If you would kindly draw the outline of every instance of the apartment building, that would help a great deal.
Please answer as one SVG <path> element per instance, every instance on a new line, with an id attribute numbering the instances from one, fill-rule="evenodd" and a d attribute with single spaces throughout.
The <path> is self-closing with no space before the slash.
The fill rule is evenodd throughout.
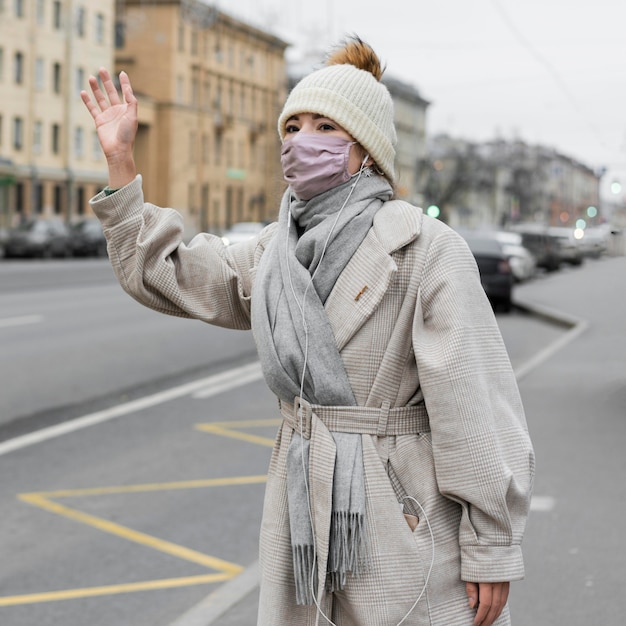
<path id="1" fill-rule="evenodd" d="M 417 164 L 425 158 L 427 152 L 426 135 L 426 112 L 430 103 L 421 96 L 419 91 L 415 86 L 385 74 L 382 81 L 387 87 L 394 102 L 394 120 L 397 136 L 395 167 L 397 178 L 396 192 L 398 197 L 406 200 L 419 206 L 423 204 L 424 199 L 419 190 L 417 174 Z"/>
<path id="2" fill-rule="evenodd" d="M 143 177 L 146 199 L 159 205 L 174 207 L 184 215 L 188 237 L 199 231 L 218 232 L 236 222 L 274 220 L 284 186 L 280 167 L 276 121 L 286 94 L 285 41 L 233 18 L 209 5 L 193 0 L 118 0 L 116 70 L 128 72 L 139 101 L 140 121 L 135 153 L 137 166 Z"/>
<path id="3" fill-rule="evenodd" d="M 88 212 L 88 198 L 107 183 L 105 160 L 97 141 L 92 121 L 80 99 L 79 92 L 87 85 L 87 77 L 101 66 L 113 66 L 113 50 L 114 0 L 0 0 L 0 227 L 10 226 L 23 217 L 40 214 L 61 216 L 69 220 Z"/>

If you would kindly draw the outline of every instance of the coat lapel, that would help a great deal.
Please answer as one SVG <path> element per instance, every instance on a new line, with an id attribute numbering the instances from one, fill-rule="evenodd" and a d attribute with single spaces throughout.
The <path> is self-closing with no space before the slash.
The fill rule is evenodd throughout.
<path id="1" fill-rule="evenodd" d="M 397 266 L 391 254 L 417 237 L 421 226 L 422 215 L 421 210 L 405 202 L 399 201 L 389 201 L 378 211 L 372 228 L 338 279 L 326 303 L 326 311 L 340 351 L 372 314 L 380 303 L 397 270 Z"/>

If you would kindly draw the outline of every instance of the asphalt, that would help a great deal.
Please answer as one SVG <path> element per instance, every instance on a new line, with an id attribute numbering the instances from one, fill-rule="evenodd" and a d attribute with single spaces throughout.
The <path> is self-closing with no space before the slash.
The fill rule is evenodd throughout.
<path id="1" fill-rule="evenodd" d="M 559 359 L 565 367 L 569 365 L 567 353 L 562 354 L 561 349 L 568 344 L 578 341 L 590 325 L 601 325 L 607 337 L 622 337 L 626 307 L 622 289 L 608 295 L 605 288 L 607 274 L 624 287 L 626 272 L 626 257 L 608 257 L 598 260 L 588 261 L 581 268 L 569 269 L 545 275 L 515 288 L 514 301 L 522 309 L 549 322 L 563 326 L 566 330 L 559 338 L 547 345 L 529 361 L 515 371 L 519 382 L 532 371 L 548 377 L 559 371 Z M 243 573 L 223 585 L 174 621 L 169 626 L 253 626 L 256 622 L 259 589 L 258 584 L 259 576 L 258 563 L 254 562 Z M 625 365 L 626 354 L 622 340 L 613 343 L 614 361 Z M 603 306 L 597 306 L 605 296 L 610 296 Z M 544 365 L 549 360 L 550 366 Z"/>

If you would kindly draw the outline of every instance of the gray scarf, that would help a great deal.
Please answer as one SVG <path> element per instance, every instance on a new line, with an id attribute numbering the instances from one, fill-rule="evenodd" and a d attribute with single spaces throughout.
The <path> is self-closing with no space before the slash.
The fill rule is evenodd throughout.
<path id="1" fill-rule="evenodd" d="M 352 189 L 353 179 L 306 202 L 295 199 L 288 189 L 282 200 L 277 234 L 266 248 L 257 271 L 252 302 L 252 326 L 265 379 L 271 390 L 281 399 L 290 402 L 300 395 L 310 403 L 328 406 L 354 406 L 356 402 L 324 308 L 324 304 L 337 279 L 370 229 L 376 212 L 392 195 L 392 189 L 384 178 L 365 170 L 345 207 L 338 213 Z M 364 556 L 365 486 L 360 434 L 332 432 L 336 445 L 327 581 L 328 590 L 343 589 L 348 572 L 358 576 L 359 564 Z M 287 457 L 287 491 L 297 604 L 312 604 L 315 581 L 315 542 L 307 495 L 309 441 L 294 431 Z"/>

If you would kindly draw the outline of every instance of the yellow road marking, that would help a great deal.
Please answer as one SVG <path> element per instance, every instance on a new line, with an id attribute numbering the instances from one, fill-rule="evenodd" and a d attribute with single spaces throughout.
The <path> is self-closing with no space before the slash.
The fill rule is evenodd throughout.
<path id="1" fill-rule="evenodd" d="M 262 483 L 267 481 L 266 475 L 252 475 L 248 476 L 231 477 L 168 482 L 164 483 L 152 483 L 132 485 L 98 487 L 40 492 L 25 495 L 38 495 L 47 498 L 66 498 L 87 496 L 132 493 L 156 491 L 191 489 L 224 486 L 231 486 Z"/>
<path id="2" fill-rule="evenodd" d="M 173 588 L 226 581 L 232 578 L 231 574 L 221 573 L 177 578 L 156 580 L 79 589 L 74 589 L 4 597 L 0 597 L 0 607 L 13 606 L 23 604 L 29 604 L 53 601 L 77 599 L 109 595 Z"/>
<path id="3" fill-rule="evenodd" d="M 49 500 L 38 494 L 20 494 L 19 498 L 26 502 L 70 519 L 84 523 L 100 530 L 191 562 L 234 575 L 240 573 L 243 569 L 242 567 L 215 557 L 204 554 L 126 527 L 121 525 L 71 508 Z"/>
<path id="4" fill-rule="evenodd" d="M 0 597 L 0 607 L 82 598 L 213 583 L 228 580 L 244 570 L 241 566 L 134 530 L 124 526 L 52 501 L 52 498 L 65 498 L 184 489 L 189 489 L 262 483 L 267 481 L 266 475 L 235 477 L 120 486 L 114 486 L 27 493 L 18 494 L 18 498 L 24 502 L 119 537 L 197 564 L 212 568 L 220 572 L 203 575 L 96 587 Z M 236 428 L 279 426 L 282 420 L 278 419 L 246 420 L 205 424 L 196 426 L 201 430 L 218 435 L 234 438 L 269 447 L 274 446 L 274 440 L 241 432 Z"/>
<path id="5" fill-rule="evenodd" d="M 238 429 L 244 428 L 274 426 L 279 426 L 283 421 L 279 419 L 267 419 L 265 420 L 248 420 L 206 423 L 196 425 L 197 429 L 206 432 L 245 441 L 251 443 L 269 447 L 273 447 L 275 442 L 274 438 L 269 438 L 242 432 Z"/>

